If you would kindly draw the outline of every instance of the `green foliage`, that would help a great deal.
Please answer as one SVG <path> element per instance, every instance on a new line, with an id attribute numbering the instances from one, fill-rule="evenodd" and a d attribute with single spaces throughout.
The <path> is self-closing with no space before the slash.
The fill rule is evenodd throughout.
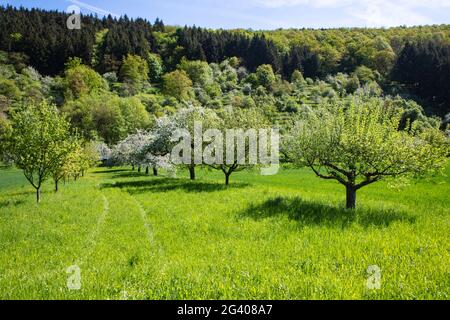
<path id="1" fill-rule="evenodd" d="M 238 135 L 245 135 L 249 130 L 257 133 L 259 129 L 268 128 L 268 121 L 261 112 L 255 108 L 249 108 L 245 109 L 237 108 L 232 108 L 234 109 L 225 110 L 219 114 L 221 120 L 218 124 L 217 128 L 219 128 L 223 136 L 226 137 L 229 129 L 239 130 L 235 133 Z M 229 186 L 230 180 L 230 176 L 235 172 L 237 172 L 254 167 L 256 165 L 249 162 L 250 150 L 250 138 L 244 138 L 245 157 L 245 164 L 241 163 L 237 157 L 235 150 L 236 145 L 233 143 L 231 152 L 236 156 L 231 162 L 227 157 L 227 153 L 231 151 L 226 148 L 232 146 L 226 143 L 226 139 L 222 140 L 223 145 L 222 147 L 223 153 L 221 156 L 223 164 L 213 164 L 209 166 L 214 169 L 222 171 L 225 176 L 225 184 Z"/>
<path id="2" fill-rule="evenodd" d="M 366 101 L 352 99 L 346 103 L 333 103 L 324 108 L 307 113 L 304 119 L 298 123 L 291 133 L 286 146 L 291 158 L 295 163 L 309 166 L 320 178 L 336 180 L 347 187 L 347 208 L 354 208 L 356 204 L 356 191 L 365 186 L 378 181 L 387 177 L 395 177 L 403 175 L 418 175 L 441 170 L 446 162 L 449 151 L 449 144 L 442 132 L 435 128 L 429 128 L 420 132 L 398 130 L 401 118 L 402 109 L 386 107 L 380 99 L 373 99 Z"/>
<path id="3" fill-rule="evenodd" d="M 12 114 L 12 132 L 7 144 L 7 151 L 17 167 L 23 170 L 24 175 L 27 179 L 37 191 L 37 201 L 40 202 L 40 192 L 42 184 L 52 173 L 55 169 L 60 167 L 62 159 L 70 152 L 72 145 L 70 142 L 69 125 L 67 121 L 60 116 L 55 106 L 43 102 L 37 105 L 27 105 Z"/>
<path id="4" fill-rule="evenodd" d="M 386 100 L 386 104 L 395 106 L 397 108 L 401 108 L 403 111 L 400 122 L 399 126 L 401 130 L 409 130 L 407 131 L 415 130 L 422 131 L 423 129 L 434 128 L 439 128 L 441 121 L 438 117 L 427 117 L 424 112 L 423 108 L 419 105 L 416 102 L 402 99 L 399 96 L 394 98 L 390 98 Z"/>
<path id="5" fill-rule="evenodd" d="M 146 105 L 141 102 L 141 98 L 145 101 L 149 95 L 122 98 L 114 94 L 108 93 L 97 95 L 84 96 L 79 99 L 70 101 L 62 107 L 62 111 L 68 118 L 71 124 L 85 139 L 92 140 L 100 138 L 109 144 L 115 143 L 122 139 L 128 134 L 133 132 L 138 129 L 146 128 L 150 125 L 151 121 L 149 114 L 146 109 Z M 148 100 L 146 103 L 151 104 Z"/>
<path id="6" fill-rule="evenodd" d="M 163 105 L 165 99 L 164 96 L 155 94 L 146 94 L 142 93 L 136 96 L 141 102 L 144 106 L 147 112 L 151 115 L 158 117 L 162 116 L 164 114 Z"/>
<path id="7" fill-rule="evenodd" d="M 274 84 L 276 80 L 276 77 L 273 70 L 271 65 L 262 65 L 257 68 L 256 72 L 256 76 L 258 81 L 258 84 L 264 87 L 268 90 L 272 90 L 271 89 Z"/>
<path id="8" fill-rule="evenodd" d="M 150 177 L 120 168 L 109 170 L 101 168 L 90 171 L 82 181 L 67 183 L 59 193 L 50 192 L 52 185 L 44 184 L 45 199 L 38 208 L 33 203 L 25 180 L 17 170 L 0 170 L 0 242 L 6 245 L 0 252 L 3 279 L 0 283 L 0 298 L 5 299 L 88 299 L 130 300 L 187 299 L 290 299 L 423 300 L 448 299 L 448 253 L 449 215 L 447 195 L 450 191 L 448 177 L 435 177 L 429 180 L 417 180 L 400 190 L 389 189 L 384 181 L 360 190 L 361 207 L 352 213 L 342 209 L 342 191 L 340 185 L 332 181 L 320 181 L 308 170 L 283 169 L 277 176 L 265 177 L 250 171 L 234 173 L 232 185 L 227 188 L 222 185 L 223 175 L 220 171 L 198 170 L 198 181 L 168 178 L 163 171 L 160 177 Z M 66 268 L 74 264 L 81 266 L 82 290 L 68 290 Z M 381 290 L 369 290 L 366 284 L 370 275 L 366 268 L 374 264 L 381 268 Z"/>
<path id="9" fill-rule="evenodd" d="M 13 80 L 5 79 L 0 79 L 0 95 L 2 95 L 12 100 L 17 100 L 20 98 L 21 94 L 20 90 L 18 88 Z"/>
<path id="10" fill-rule="evenodd" d="M 0 116 L 0 162 L 4 160 L 5 160 L 6 156 L 7 148 L 7 144 L 9 140 L 11 133 L 12 130 L 10 122 L 6 119 L 4 117 Z"/>
<path id="11" fill-rule="evenodd" d="M 139 56 L 129 54 L 125 57 L 124 57 L 120 71 L 120 79 L 131 87 L 130 90 L 130 94 L 135 94 L 139 91 L 142 90 L 149 78 L 149 68 L 146 60 L 145 60 Z"/>
<path id="12" fill-rule="evenodd" d="M 72 126 L 86 139 L 95 139 L 100 136 L 108 143 L 119 141 L 125 134 L 125 121 L 122 115 L 119 104 L 120 98 L 116 96 L 108 94 L 93 96 L 85 96 L 76 100 L 70 101 L 63 106 L 62 111 L 68 118 Z"/>
<path id="13" fill-rule="evenodd" d="M 73 141 L 67 141 L 65 148 L 66 152 L 58 159 L 56 163 L 51 170 L 50 174 L 54 182 L 55 192 L 58 192 L 59 190 L 58 186 L 61 179 L 67 179 L 71 176 L 76 178 L 80 173 L 82 169 L 82 152 L 81 145 L 80 141 L 74 139 Z"/>
<path id="14" fill-rule="evenodd" d="M 67 70 L 79 67 L 83 65 L 83 62 L 81 58 L 77 57 L 70 57 L 66 63 L 65 64 L 65 70 Z"/>
<path id="15" fill-rule="evenodd" d="M 350 74 L 362 65 L 373 70 L 377 82 L 383 86 L 397 80 L 406 85 L 405 91 L 410 91 L 420 96 L 426 104 L 426 111 L 443 117 L 448 109 L 448 58 L 450 46 L 450 29 L 448 25 L 386 28 L 376 29 L 372 28 L 310 29 L 261 31 L 241 30 L 214 30 L 195 27 L 167 27 L 159 20 L 153 25 L 141 19 L 99 19 L 93 16 L 83 18 L 83 29 L 68 38 L 66 27 L 59 22 L 67 19 L 65 13 L 40 10 L 28 11 L 22 8 L 17 9 L 2 7 L 0 11 L 4 23 L 0 29 L 0 49 L 8 52 L 6 60 L 19 72 L 28 65 L 32 65 L 44 75 L 58 75 L 64 70 L 64 65 L 70 57 L 79 57 L 86 63 L 90 63 L 101 74 L 120 71 L 123 61 L 130 54 L 141 56 L 152 66 L 151 81 L 157 83 L 160 66 L 159 56 L 167 70 L 174 70 L 184 57 L 189 60 L 217 63 L 228 59 L 228 67 L 237 70 L 240 79 L 247 77 L 247 70 L 253 72 L 261 65 L 271 65 L 272 69 L 284 79 L 290 79 L 295 70 L 299 70 L 306 78 L 317 79 L 343 72 Z M 138 93 L 134 81 L 120 84 L 117 88 L 122 95 L 134 95 Z M 217 80 L 223 92 L 233 90 L 233 81 Z M 191 77 L 194 83 L 207 79 Z M 363 77 L 359 77 L 363 85 L 369 82 Z M 154 56 L 147 57 L 150 50 Z M 255 83 L 254 89 L 260 84 Z"/>
<path id="16" fill-rule="evenodd" d="M 8 111 L 8 109 L 21 99 L 22 94 L 14 81 L 9 79 L 0 79 L 0 114 L 3 114 Z"/>
<path id="17" fill-rule="evenodd" d="M 72 100 L 77 99 L 85 95 L 93 94 L 101 92 L 108 89 L 108 86 L 106 82 L 99 74 L 89 67 L 84 65 L 79 64 L 79 61 L 74 64 L 73 59 L 69 64 L 65 72 L 64 85 L 64 95 L 66 100 Z"/>
<path id="18" fill-rule="evenodd" d="M 172 96 L 180 101 L 187 100 L 190 98 L 192 90 L 192 84 L 193 84 L 191 80 L 185 71 L 181 70 L 176 70 L 163 76 L 163 92 L 168 95 Z"/>
<path id="19" fill-rule="evenodd" d="M 102 48 L 105 44 L 105 42 L 109 29 L 105 29 L 98 31 L 95 35 L 95 43 L 93 47 L 92 54 L 92 60 L 91 62 L 92 66 L 97 67 L 101 64 L 103 58 L 101 55 Z"/>
<path id="20" fill-rule="evenodd" d="M 356 69 L 354 73 L 356 77 L 360 80 L 362 84 L 365 84 L 377 80 L 377 74 L 371 69 L 365 66 L 361 66 L 357 68 Z"/>
<path id="21" fill-rule="evenodd" d="M 125 137 L 127 133 L 126 128 L 126 120 L 123 116 L 121 106 L 121 98 L 114 96 L 110 96 L 107 100 L 98 97 L 92 102 L 96 103 L 92 107 L 92 113 L 93 128 L 97 131 L 99 136 L 108 144 L 112 144 L 119 141 Z"/>
<path id="22" fill-rule="evenodd" d="M 22 34 L 18 32 L 15 32 L 10 34 L 10 39 L 14 42 L 19 42 L 23 37 L 23 35 Z"/>
<path id="23" fill-rule="evenodd" d="M 150 118 L 148 113 L 145 107 L 139 98 L 135 97 L 131 97 L 125 98 L 120 99 L 120 107 L 121 113 L 123 118 L 126 119 L 125 124 L 125 129 L 127 133 L 131 133 L 137 129 L 143 129 L 148 127 L 150 123 Z"/>
<path id="24" fill-rule="evenodd" d="M 156 54 L 149 52 L 146 57 L 147 65 L 148 63 L 149 73 L 149 78 L 152 83 L 158 83 L 162 80 L 161 79 L 164 69 L 162 60 L 160 56 Z"/>
<path id="25" fill-rule="evenodd" d="M 212 81 L 212 77 L 213 75 L 212 70 L 208 63 L 203 61 L 190 61 L 183 59 L 178 67 L 178 69 L 185 71 L 186 73 L 192 81 L 193 85 L 200 86 L 204 86 Z"/>
<path id="26" fill-rule="evenodd" d="M 303 82 L 304 80 L 303 74 L 298 70 L 294 70 L 294 71 L 291 76 L 291 82 L 295 83 L 299 82 Z"/>

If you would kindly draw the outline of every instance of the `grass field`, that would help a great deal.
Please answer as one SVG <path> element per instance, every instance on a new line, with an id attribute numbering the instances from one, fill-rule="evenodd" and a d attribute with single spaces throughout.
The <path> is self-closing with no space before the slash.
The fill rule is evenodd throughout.
<path id="1" fill-rule="evenodd" d="M 196 183 L 185 179 L 186 173 L 179 173 L 180 178 L 150 177 L 123 169 L 98 169 L 92 171 L 84 179 L 61 186 L 60 193 L 53 193 L 51 184 L 46 185 L 42 204 L 36 206 L 33 191 L 17 169 L 0 170 L 0 299 L 450 299 L 450 180 L 448 176 L 413 182 L 400 190 L 391 189 L 383 182 L 361 189 L 358 194 L 358 209 L 354 212 L 343 210 L 345 190 L 336 183 L 318 179 L 306 170 L 285 169 L 275 176 L 264 177 L 252 172 L 233 174 L 230 188 L 223 187 L 223 177 L 217 172 L 199 171 Z M 81 290 L 67 289 L 67 267 L 77 264 L 81 271 Z M 369 276 L 366 269 L 374 264 L 381 269 L 381 289 L 369 289 L 366 284 Z"/>

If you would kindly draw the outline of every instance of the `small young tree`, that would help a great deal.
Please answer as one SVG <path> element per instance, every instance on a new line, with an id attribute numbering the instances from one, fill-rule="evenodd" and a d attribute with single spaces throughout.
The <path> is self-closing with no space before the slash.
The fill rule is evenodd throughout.
<path id="1" fill-rule="evenodd" d="M 257 68 L 256 72 L 256 76 L 258 80 L 258 84 L 264 87 L 268 90 L 270 91 L 273 85 L 275 84 L 276 80 L 277 80 L 272 67 L 271 65 L 262 65 Z"/>
<path id="2" fill-rule="evenodd" d="M 85 172 L 89 169 L 94 167 L 98 165 L 100 161 L 100 153 L 98 147 L 98 143 L 93 141 L 88 141 L 90 142 L 84 142 L 81 147 L 80 151 L 79 164 L 79 169 L 82 177 L 83 175 L 84 177 Z"/>
<path id="3" fill-rule="evenodd" d="M 169 147 L 162 149 L 166 143 L 161 141 L 157 141 L 157 135 L 154 133 L 140 130 L 129 136 L 118 144 L 113 150 L 113 157 L 116 164 L 132 164 L 133 166 L 138 165 L 140 169 L 142 166 L 146 167 L 146 174 L 149 175 L 149 167 L 152 167 L 154 176 L 157 176 L 159 167 L 169 168 Z"/>
<path id="4" fill-rule="evenodd" d="M 141 162 L 140 153 L 143 147 L 149 143 L 149 138 L 146 131 L 138 131 L 134 134 L 131 134 L 121 141 L 113 148 L 112 153 L 112 157 L 116 164 L 125 165 L 132 165 L 133 169 L 136 165 L 140 166 Z"/>
<path id="5" fill-rule="evenodd" d="M 56 107 L 46 102 L 43 102 L 37 105 L 27 105 L 12 114 L 12 132 L 8 146 L 8 152 L 17 167 L 23 170 L 25 176 L 30 183 L 36 190 L 36 199 L 39 204 L 41 197 L 41 188 L 43 183 L 52 173 L 52 171 L 60 165 L 61 161 L 68 153 L 67 143 L 70 139 L 69 128 L 69 124 L 64 118 L 60 116 Z"/>
<path id="6" fill-rule="evenodd" d="M 195 86 L 199 86 L 203 87 L 207 84 L 211 82 L 213 77 L 213 72 L 210 66 L 207 62 L 203 61 L 191 61 L 183 59 L 177 68 L 186 72 L 186 73 L 192 81 Z"/>
<path id="7" fill-rule="evenodd" d="M 103 142 L 98 142 L 95 144 L 97 153 L 99 156 L 98 162 L 99 160 L 103 165 L 108 164 L 111 158 L 112 152 L 110 148 Z"/>
<path id="8" fill-rule="evenodd" d="M 146 165 L 146 175 L 149 175 L 149 168 L 151 167 L 153 172 L 153 176 L 158 176 L 158 170 L 161 168 L 168 170 L 172 169 L 172 165 L 170 161 L 170 155 L 161 156 L 157 156 L 153 154 L 148 152 L 151 149 L 145 147 L 141 149 L 140 156 L 141 162 L 145 167 Z"/>
<path id="9" fill-rule="evenodd" d="M 5 161 L 7 157 L 7 147 L 11 132 L 11 125 L 9 121 L 7 119 L 0 117 L 0 162 Z"/>
<path id="10" fill-rule="evenodd" d="M 304 78 L 302 72 L 297 69 L 295 70 L 294 70 L 291 76 L 291 82 L 294 83 L 300 83 L 304 82 Z"/>
<path id="11" fill-rule="evenodd" d="M 336 102 L 314 111 L 309 112 L 292 130 L 286 142 L 286 148 L 290 157 L 295 163 L 310 167 L 319 178 L 336 180 L 346 187 L 346 208 L 351 209 L 356 208 L 356 192 L 363 187 L 388 177 L 396 177 L 402 175 L 417 175 L 442 169 L 446 162 L 446 157 L 449 151 L 448 139 L 436 128 L 430 128 L 420 132 L 399 130 L 402 109 L 385 106 L 381 99 L 373 99 L 364 101 L 354 99 L 347 102 Z"/>
<path id="12" fill-rule="evenodd" d="M 150 141 L 142 150 L 143 156 L 149 165 L 153 166 L 153 175 L 156 176 L 158 175 L 158 168 L 162 167 L 164 168 L 168 168 L 171 166 L 170 161 L 170 154 L 173 147 L 174 143 L 171 138 L 176 129 L 177 131 L 177 126 L 173 118 L 165 116 L 161 118 L 157 119 L 152 131 L 151 132 L 151 137 Z"/>
<path id="13" fill-rule="evenodd" d="M 68 140 L 62 148 L 66 148 L 66 153 L 58 160 L 51 171 L 51 175 L 53 179 L 54 183 L 54 191 L 58 193 L 59 187 L 59 183 L 61 179 L 65 179 L 71 175 L 77 176 L 79 173 L 81 165 L 81 154 L 82 150 L 80 145 L 78 141 L 75 140 L 70 142 Z"/>
<path id="14" fill-rule="evenodd" d="M 70 100 L 77 99 L 85 95 L 87 95 L 100 92 L 108 89 L 108 84 L 96 71 L 89 67 L 81 64 L 79 60 L 75 59 L 70 61 L 66 64 L 65 77 L 63 82 L 64 86 L 64 95 L 66 100 Z"/>
<path id="15" fill-rule="evenodd" d="M 221 120 L 213 110 L 200 107 L 188 106 L 190 107 L 182 109 L 173 115 L 172 120 L 174 123 L 177 130 L 184 131 L 189 134 L 191 141 L 189 150 L 186 152 L 190 152 L 190 164 L 185 164 L 189 171 L 191 180 L 195 180 L 196 177 L 195 172 L 195 167 L 203 160 L 196 161 L 196 153 L 199 158 L 203 155 L 203 146 L 206 143 L 202 142 L 200 146 L 195 144 L 195 136 L 200 137 L 201 141 L 205 131 L 209 129 L 216 129 L 220 128 Z M 201 124 L 201 132 L 196 132 L 197 129 L 196 124 Z"/>
<path id="16" fill-rule="evenodd" d="M 193 83 L 185 71 L 181 70 L 176 70 L 163 76 L 163 92 L 168 95 L 172 96 L 180 101 L 187 100 L 191 97 L 192 93 L 192 87 Z"/>
<path id="17" fill-rule="evenodd" d="M 164 69 L 162 60 L 160 56 L 156 54 L 149 52 L 148 51 L 146 58 L 147 63 L 149 68 L 149 78 L 152 83 L 158 83 L 161 81 L 161 77 L 163 73 Z"/>
<path id="18" fill-rule="evenodd" d="M 225 176 L 225 184 L 229 185 L 231 173 L 237 172 L 254 167 L 258 164 L 250 162 L 252 157 L 257 159 L 259 154 L 258 149 L 259 129 L 269 129 L 267 120 L 260 111 L 255 108 L 247 109 L 234 108 L 233 110 L 224 111 L 220 115 L 222 121 L 220 129 L 223 137 L 223 155 L 221 155 L 223 162 L 222 164 L 213 164 L 209 166 L 214 169 L 222 171 Z M 232 145 L 226 142 L 230 139 L 229 132 L 230 129 L 234 130 L 235 135 L 232 139 Z M 244 152 L 242 160 L 238 158 L 239 147 Z M 232 152 L 234 156 L 231 162 L 226 155 Z M 252 131 L 256 138 L 252 141 L 250 135 Z M 242 137 L 242 146 L 236 141 Z M 268 146 L 269 139 L 266 143 Z M 232 147 L 232 150 L 227 149 Z"/>
<path id="19" fill-rule="evenodd" d="M 123 58 L 123 62 L 120 71 L 120 79 L 127 84 L 130 85 L 131 93 L 136 93 L 143 88 L 144 84 L 148 81 L 149 77 L 149 71 L 147 62 L 139 56 L 129 54 Z"/>

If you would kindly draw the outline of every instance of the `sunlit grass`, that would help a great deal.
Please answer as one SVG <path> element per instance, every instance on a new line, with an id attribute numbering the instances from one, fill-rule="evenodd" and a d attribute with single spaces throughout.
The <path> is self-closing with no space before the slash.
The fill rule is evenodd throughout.
<path id="1" fill-rule="evenodd" d="M 343 210 L 345 191 L 339 184 L 318 179 L 306 170 L 285 169 L 276 176 L 263 177 L 254 172 L 244 172 L 232 175 L 230 188 L 224 187 L 221 173 L 204 170 L 198 171 L 199 181 L 188 181 L 186 173 L 180 171 L 178 179 L 149 177 L 126 170 L 96 169 L 78 183 L 71 182 L 62 187 L 60 193 L 54 195 L 50 183 L 46 187 L 42 204 L 38 206 L 34 203 L 33 189 L 28 186 L 17 170 L 0 171 L 0 298 L 63 299 L 349 299 L 448 299 L 450 294 L 450 242 L 449 177 L 440 177 L 414 182 L 399 190 L 388 188 L 386 183 L 374 184 L 358 192 L 358 211 Z M 82 288 L 78 291 L 68 290 L 66 268 L 76 264 L 81 268 Z M 367 268 L 372 265 L 381 267 L 381 290 L 367 289 Z"/>

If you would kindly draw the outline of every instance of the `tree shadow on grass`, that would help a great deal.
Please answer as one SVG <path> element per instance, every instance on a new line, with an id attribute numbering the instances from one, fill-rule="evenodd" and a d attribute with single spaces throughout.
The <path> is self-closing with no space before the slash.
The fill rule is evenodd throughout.
<path id="1" fill-rule="evenodd" d="M 115 188 L 124 189 L 131 194 L 140 194 L 148 192 L 161 192 L 180 191 L 197 193 L 206 192 L 213 192 L 232 189 L 238 189 L 247 187 L 250 184 L 240 183 L 235 183 L 229 186 L 222 185 L 222 184 L 199 181 L 188 181 L 180 179 L 164 178 L 155 178 L 157 179 L 133 181 L 121 181 L 113 183 L 100 185 L 103 188 Z"/>
<path id="2" fill-rule="evenodd" d="M 111 179 L 129 178 L 144 177 L 148 176 L 144 174 L 146 173 L 140 172 L 134 172 L 127 171 L 123 172 L 117 173 L 111 177 L 113 178 Z"/>
<path id="3" fill-rule="evenodd" d="M 237 216 L 240 218 L 251 218 L 257 220 L 280 216 L 286 216 L 290 219 L 298 222 L 302 225 L 322 225 L 340 228 L 345 228 L 354 223 L 358 224 L 366 228 L 373 226 L 378 227 L 387 227 L 394 222 L 399 222 L 414 223 L 416 218 L 406 213 L 393 210 L 383 210 L 365 209 L 349 210 L 315 202 L 309 202 L 297 197 L 291 198 L 276 197 L 268 200 L 260 204 L 251 206 Z"/>
<path id="4" fill-rule="evenodd" d="M 97 174 L 105 174 L 112 173 L 123 172 L 128 171 L 126 172 L 130 171 L 126 169 L 105 169 L 107 170 L 95 171 L 92 173 Z"/>
<path id="5" fill-rule="evenodd" d="M 24 200 L 6 200 L 4 201 L 0 201 L 0 208 L 3 208 L 11 206 L 16 206 L 20 205 L 24 203 Z"/>

